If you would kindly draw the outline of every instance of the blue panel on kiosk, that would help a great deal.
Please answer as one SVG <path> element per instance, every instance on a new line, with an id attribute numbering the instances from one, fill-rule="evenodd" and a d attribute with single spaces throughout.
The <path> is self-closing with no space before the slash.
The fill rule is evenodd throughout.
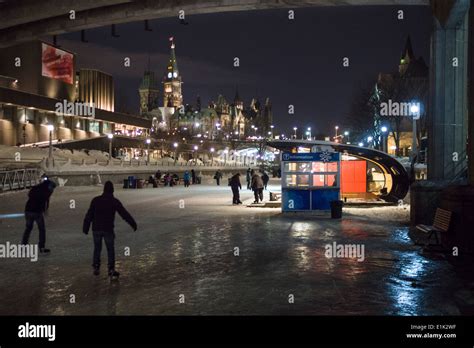
<path id="1" fill-rule="evenodd" d="M 335 200 L 339 200 L 339 188 L 331 189 L 330 187 L 325 189 L 313 190 L 312 193 L 312 210 L 331 210 L 330 202 Z"/>
<path id="2" fill-rule="evenodd" d="M 310 190 L 286 189 L 282 189 L 282 211 L 302 211 L 311 209 L 310 204 Z"/>

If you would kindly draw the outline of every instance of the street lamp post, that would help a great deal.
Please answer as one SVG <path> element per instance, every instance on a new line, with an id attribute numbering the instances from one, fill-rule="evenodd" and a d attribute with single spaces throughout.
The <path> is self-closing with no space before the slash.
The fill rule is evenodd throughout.
<path id="1" fill-rule="evenodd" d="M 174 149 L 175 147 L 174 156 L 174 165 L 176 165 L 177 159 L 177 152 L 178 144 L 176 141 L 173 145 Z"/>
<path id="2" fill-rule="evenodd" d="M 270 126 L 271 130 L 271 137 L 273 140 L 274 136 L 274 132 L 273 134 L 274 129 L 274 125 L 272 125 Z"/>
<path id="3" fill-rule="evenodd" d="M 54 128 L 54 125 L 51 124 L 47 126 L 49 133 L 49 143 L 48 162 L 48 167 L 52 167 L 53 162 L 52 147 L 52 140 Z"/>
<path id="4" fill-rule="evenodd" d="M 297 127 L 295 127 L 293 128 L 294 132 L 294 137 L 296 140 L 297 136 Z"/>
<path id="5" fill-rule="evenodd" d="M 346 143 L 350 143 L 350 140 L 349 135 L 350 135 L 349 131 L 345 131 L 344 134 L 345 137 L 347 137 L 347 139 Z"/>
<path id="6" fill-rule="evenodd" d="M 412 146 L 411 157 L 412 161 L 414 161 L 417 155 L 417 128 L 416 121 L 419 117 L 420 108 L 416 105 L 412 105 L 410 108 L 411 113 L 412 117 Z"/>
<path id="7" fill-rule="evenodd" d="M 107 136 L 109 140 L 109 160 L 113 159 L 112 158 L 112 144 L 113 134 L 111 133 L 107 135 Z"/>
<path id="8" fill-rule="evenodd" d="M 308 136 L 308 140 L 311 140 L 312 137 L 311 132 L 311 127 L 308 127 L 307 130 L 308 132 L 307 133 L 309 137 Z"/>
<path id="9" fill-rule="evenodd" d="M 337 134 L 339 127 L 337 126 L 335 126 L 335 139 L 337 139 L 338 134 Z"/>
<path id="10" fill-rule="evenodd" d="M 193 152 L 195 165 L 197 165 L 197 154 L 198 146 L 196 145 L 195 144 L 193 148 L 194 150 Z"/>
<path id="11" fill-rule="evenodd" d="M 211 167 L 213 164 L 213 155 L 215 150 L 212 146 L 210 149 L 211 157 Z"/>
<path id="12" fill-rule="evenodd" d="M 387 134 L 388 128 L 386 126 L 382 126 L 381 128 L 382 138 L 382 151 L 386 153 L 387 153 L 387 143 L 388 139 L 387 138 Z"/>
<path id="13" fill-rule="evenodd" d="M 150 161 L 150 149 L 151 139 L 147 138 L 146 140 L 147 148 L 147 165 Z"/>

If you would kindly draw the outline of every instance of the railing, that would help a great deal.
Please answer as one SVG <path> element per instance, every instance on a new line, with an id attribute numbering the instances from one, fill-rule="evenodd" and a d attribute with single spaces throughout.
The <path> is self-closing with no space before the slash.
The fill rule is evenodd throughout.
<path id="1" fill-rule="evenodd" d="M 20 189 L 24 189 L 32 187 L 40 183 L 41 179 L 41 175 L 40 170 L 35 168 L 29 169 L 21 169 L 5 171 L 0 171 L 0 192 L 10 190 Z"/>

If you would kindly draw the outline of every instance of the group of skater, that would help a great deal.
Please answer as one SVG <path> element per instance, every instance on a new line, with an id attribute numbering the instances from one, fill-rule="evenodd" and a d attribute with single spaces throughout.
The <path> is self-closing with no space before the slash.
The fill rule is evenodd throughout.
<path id="1" fill-rule="evenodd" d="M 133 231 L 137 231 L 138 225 L 132 216 L 114 195 L 114 185 L 110 180 L 104 183 L 102 194 L 93 198 L 83 220 L 83 233 L 88 235 L 91 228 L 94 243 L 92 267 L 94 276 L 100 274 L 102 246 L 105 242 L 108 258 L 108 275 L 112 278 L 118 278 L 119 274 L 115 269 L 115 249 L 114 245 L 115 237 L 114 226 L 115 214 L 117 213 L 132 227 Z M 46 254 L 50 253 L 50 249 L 46 248 L 46 230 L 44 216 L 48 211 L 50 199 L 56 187 L 55 183 L 46 176 L 42 176 L 41 183 L 30 189 L 25 208 L 25 218 L 26 224 L 21 243 L 25 245 L 29 243 L 30 236 L 35 223 L 37 224 L 39 232 L 39 241 L 38 246 L 40 253 Z M 253 190 L 255 199 L 254 203 L 263 202 L 263 190 L 267 188 L 269 177 L 263 170 L 260 176 L 256 171 L 249 168 L 246 175 L 247 189 Z M 237 205 L 242 204 L 239 191 L 243 188 L 240 181 L 240 172 L 229 178 L 229 185 L 232 189 L 233 197 L 232 204 Z M 189 187 L 191 183 L 198 183 L 196 173 L 192 170 L 183 174 L 184 187 Z M 165 186 L 176 180 L 176 174 L 165 173 L 164 178 Z M 216 171 L 214 178 L 219 186 L 223 176 L 221 172 Z M 158 170 L 153 179 L 159 182 L 163 176 Z"/>
<path id="2" fill-rule="evenodd" d="M 173 174 L 169 173 L 162 174 L 159 169 L 155 174 L 155 175 L 148 178 L 149 183 L 153 184 L 153 187 L 158 187 L 160 182 L 163 180 L 163 185 L 166 187 L 172 187 L 178 185 L 180 178 L 178 174 L 174 173 Z M 185 171 L 183 175 L 183 179 L 184 187 L 188 187 L 192 184 L 197 184 L 201 182 L 201 178 L 193 169 L 190 171 Z"/>
<path id="3" fill-rule="evenodd" d="M 107 181 L 104 185 L 102 194 L 92 199 L 92 200 L 83 221 L 83 233 L 87 235 L 92 226 L 93 241 L 94 245 L 92 266 L 94 275 L 100 275 L 101 257 L 101 252 L 104 241 L 107 250 L 108 258 L 108 275 L 112 278 L 118 278 L 119 274 L 115 269 L 115 249 L 114 245 L 115 237 L 114 226 L 115 214 L 117 213 L 132 227 L 133 231 L 137 231 L 138 226 L 135 220 L 118 199 L 114 197 L 114 186 L 111 181 Z M 38 246 L 40 253 L 46 254 L 52 251 L 46 248 L 46 230 L 44 216 L 48 211 L 50 199 L 57 185 L 46 176 L 41 177 L 41 183 L 31 188 L 28 194 L 28 199 L 25 208 L 25 215 L 26 225 L 22 239 L 22 244 L 27 246 L 35 221 L 39 231 L 39 241 Z"/>
<path id="4" fill-rule="evenodd" d="M 262 170 L 260 175 L 254 170 L 248 167 L 246 174 L 247 189 L 252 190 L 254 194 L 255 201 L 252 203 L 257 204 L 260 202 L 263 202 L 263 190 L 266 190 L 270 178 L 266 172 Z M 240 180 L 240 173 L 238 173 L 229 178 L 229 186 L 231 187 L 233 195 L 232 203 L 235 205 L 242 204 L 240 200 L 240 191 L 242 187 Z"/>

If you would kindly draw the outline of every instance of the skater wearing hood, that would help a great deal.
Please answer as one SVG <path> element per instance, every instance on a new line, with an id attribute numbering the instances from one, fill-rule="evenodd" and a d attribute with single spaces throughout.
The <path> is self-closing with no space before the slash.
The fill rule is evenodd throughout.
<path id="1" fill-rule="evenodd" d="M 115 271 L 115 256 L 114 241 L 115 237 L 114 228 L 115 213 L 117 212 L 136 232 L 137 224 L 133 218 L 123 206 L 121 202 L 113 196 L 114 187 L 112 182 L 108 181 L 104 184 L 104 190 L 102 195 L 94 198 L 91 203 L 84 220 L 83 227 L 83 233 L 87 235 L 92 223 L 92 228 L 94 243 L 93 265 L 94 275 L 99 275 L 101 262 L 100 258 L 102 247 L 102 240 L 104 240 L 107 249 L 108 259 L 108 273 L 110 277 L 118 277 L 119 273 Z"/>
<path id="2" fill-rule="evenodd" d="M 188 171 L 185 171 L 183 176 L 184 186 L 185 187 L 189 187 L 190 185 L 190 175 Z"/>
<path id="3" fill-rule="evenodd" d="M 250 190 L 251 188 L 251 178 L 253 173 L 252 172 L 251 168 L 248 168 L 246 174 L 247 189 Z"/>
<path id="4" fill-rule="evenodd" d="M 242 188 L 240 180 L 240 173 L 238 173 L 231 177 L 231 179 L 229 181 L 229 186 L 230 184 L 233 194 L 233 202 L 232 202 L 234 205 L 241 204 L 240 197 L 239 189 L 243 189 Z"/>
<path id="5" fill-rule="evenodd" d="M 46 232 L 44 219 L 44 215 L 47 211 L 49 207 L 49 200 L 56 186 L 54 182 L 51 181 L 44 175 L 41 183 L 31 188 L 28 194 L 28 200 L 25 207 L 25 215 L 26 225 L 22 240 L 22 244 L 25 245 L 29 243 L 29 238 L 35 222 L 37 224 L 39 231 L 39 242 L 38 247 L 41 253 L 48 253 L 51 251 L 45 248 L 46 238 Z"/>

